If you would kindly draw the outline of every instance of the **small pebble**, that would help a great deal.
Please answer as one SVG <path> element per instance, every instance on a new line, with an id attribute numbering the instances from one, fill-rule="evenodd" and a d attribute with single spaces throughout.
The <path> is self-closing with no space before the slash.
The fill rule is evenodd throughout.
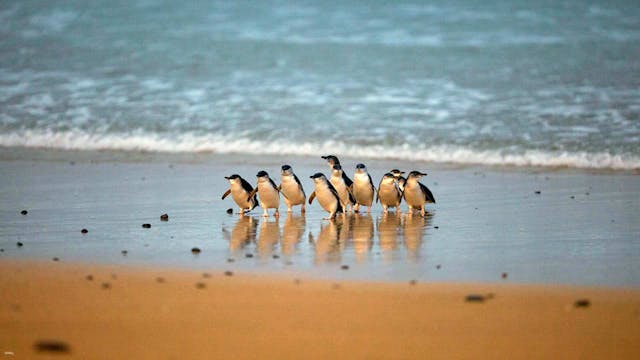
<path id="1" fill-rule="evenodd" d="M 230 208 L 226 210 L 226 213 L 229 214 L 233 214 L 233 210 L 234 209 Z"/>
<path id="2" fill-rule="evenodd" d="M 59 261 L 59 258 L 57 257 L 53 257 L 52 261 L 53 260 L 55 262 Z"/>
<path id="3" fill-rule="evenodd" d="M 252 258 L 253 256 L 253 254 L 249 253 L 245 254 L 245 257 L 248 258 Z"/>
<path id="4" fill-rule="evenodd" d="M 22 247 L 24 244 L 22 242 L 18 242 L 15 244 L 19 247 Z"/>
<path id="5" fill-rule="evenodd" d="M 434 229 L 439 229 L 439 226 L 434 226 Z"/>
<path id="6" fill-rule="evenodd" d="M 128 251 L 126 250 L 122 250 L 121 252 L 123 256 L 126 256 L 128 253 Z"/>
<path id="7" fill-rule="evenodd" d="M 341 268 L 343 270 L 347 270 L 349 269 L 349 265 L 342 265 Z"/>
<path id="8" fill-rule="evenodd" d="M 340 284 L 335 283 L 333 284 L 332 285 L 332 289 L 337 290 L 339 290 L 341 288 Z"/>
<path id="9" fill-rule="evenodd" d="M 299 285 L 301 284 L 301 280 L 296 278 L 295 280 L 294 278 L 294 284 Z"/>
<path id="10" fill-rule="evenodd" d="M 536 190 L 535 193 L 536 194 L 541 194 L 541 191 L 540 190 Z"/>
<path id="11" fill-rule="evenodd" d="M 93 281 L 94 278 L 93 275 L 88 275 L 84 278 L 86 278 L 86 280 L 91 281 Z"/>
<path id="12" fill-rule="evenodd" d="M 504 271 L 501 275 L 502 279 L 506 279 L 508 276 L 509 275 L 505 272 Z"/>
<path id="13" fill-rule="evenodd" d="M 201 253 L 201 249 L 196 247 L 195 247 L 191 249 L 191 251 L 193 254 L 197 254 Z"/>
<path id="14" fill-rule="evenodd" d="M 224 274 L 226 276 L 233 276 L 233 272 L 231 271 L 225 271 Z"/>
<path id="15" fill-rule="evenodd" d="M 26 210 L 22 210 L 20 213 L 23 215 L 27 215 L 28 213 L 28 211 Z"/>
<path id="16" fill-rule="evenodd" d="M 575 196 L 571 195 L 573 196 L 570 196 L 571 199 L 575 199 Z"/>
<path id="17" fill-rule="evenodd" d="M 83 234 L 87 234 L 88 232 L 88 230 L 86 229 L 82 229 L 81 232 Z"/>
<path id="18" fill-rule="evenodd" d="M 163 221 L 168 221 L 169 219 L 169 218 L 168 214 L 164 213 L 166 214 L 162 214 L 160 217 L 160 220 Z"/>
<path id="19" fill-rule="evenodd" d="M 585 192 L 585 196 L 586 194 L 587 196 L 591 194 L 589 192 Z"/>
<path id="20" fill-rule="evenodd" d="M 141 227 L 146 228 L 151 228 L 151 224 L 147 223 L 141 225 L 143 226 Z"/>
<path id="21" fill-rule="evenodd" d="M 466 302 L 484 302 L 485 298 L 484 296 L 476 294 L 469 294 L 471 295 L 467 295 L 465 299 Z"/>
<path id="22" fill-rule="evenodd" d="M 411 285 L 415 285 L 417 284 L 417 280 L 413 279 L 414 280 L 410 280 L 409 283 Z"/>
<path id="23" fill-rule="evenodd" d="M 204 289 L 206 286 L 206 284 L 201 282 L 199 282 L 195 284 L 196 288 L 200 289 Z"/>
<path id="24" fill-rule="evenodd" d="M 117 275 L 113 273 L 111 274 L 111 278 L 115 280 L 116 278 L 117 280 Z"/>
<path id="25" fill-rule="evenodd" d="M 275 254 L 271 257 L 274 259 L 278 259 L 281 257 L 279 255 Z"/>
<path id="26" fill-rule="evenodd" d="M 111 288 L 111 284 L 107 282 L 103 283 L 102 283 L 101 287 L 106 290 L 106 289 L 110 289 Z"/>
<path id="27" fill-rule="evenodd" d="M 0 252 L 4 252 L 4 249 L 2 248 L 0 248 Z"/>
<path id="28" fill-rule="evenodd" d="M 295 264 L 291 261 L 287 261 L 286 260 L 285 265 L 289 265 L 288 266 Z"/>
<path id="29" fill-rule="evenodd" d="M 160 283 L 164 283 L 165 281 L 166 280 L 162 277 L 157 277 L 156 280 L 156 282 Z"/>
<path id="30" fill-rule="evenodd" d="M 203 273 L 202 276 L 204 278 L 210 278 L 211 276 L 211 274 L 207 273 Z"/>
<path id="31" fill-rule="evenodd" d="M 230 263 L 235 261 L 236 260 L 232 258 L 228 258 L 227 261 L 228 262 Z"/>
<path id="32" fill-rule="evenodd" d="M 436 264 L 436 269 L 441 269 L 441 265 L 439 263 L 437 266 Z"/>
<path id="33" fill-rule="evenodd" d="M 590 301 L 587 299 L 579 299 L 574 302 L 574 307 L 579 308 L 585 308 L 590 306 Z"/>
<path id="34" fill-rule="evenodd" d="M 60 353 L 70 353 L 70 347 L 67 343 L 57 340 L 39 340 L 34 344 L 34 348 L 37 352 Z"/>

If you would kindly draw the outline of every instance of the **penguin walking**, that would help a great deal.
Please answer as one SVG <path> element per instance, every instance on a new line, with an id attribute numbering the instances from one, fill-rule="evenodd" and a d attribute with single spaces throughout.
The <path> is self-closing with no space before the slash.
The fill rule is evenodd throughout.
<path id="1" fill-rule="evenodd" d="M 408 207 L 408 211 L 410 215 L 413 214 L 413 209 L 420 209 L 421 216 L 425 216 L 425 203 L 435 203 L 436 201 L 432 193 L 426 186 L 419 182 L 420 178 L 427 175 L 426 173 L 422 173 L 418 171 L 411 171 L 408 176 L 404 189 L 403 195 Z"/>
<path id="2" fill-rule="evenodd" d="M 265 171 L 261 171 L 256 174 L 257 180 L 257 184 L 255 188 L 250 196 L 258 192 L 260 201 L 260 205 L 263 209 L 263 217 L 268 217 L 268 209 L 275 208 L 274 216 L 279 218 L 279 209 L 280 193 L 277 186 Z"/>
<path id="3" fill-rule="evenodd" d="M 349 206 L 353 207 L 356 202 L 349 185 L 345 182 L 343 177 L 344 173 L 342 169 L 340 164 L 335 164 L 333 167 L 332 174 L 329 180 L 338 193 L 342 206 L 345 211 L 349 211 Z"/>
<path id="4" fill-rule="evenodd" d="M 255 195 L 254 188 L 245 180 L 237 174 L 232 174 L 234 175 L 224 177 L 230 182 L 230 187 L 222 196 L 223 201 L 230 193 L 233 199 L 239 207 L 239 214 L 243 214 L 252 210 L 258 205 L 258 199 Z"/>
<path id="5" fill-rule="evenodd" d="M 356 201 L 354 209 L 357 212 L 360 206 L 368 206 L 368 213 L 370 213 L 375 193 L 375 188 L 372 181 L 371 177 L 368 173 L 365 164 L 359 163 L 356 167 L 356 171 L 354 176 L 354 180 L 352 188 L 352 192 Z"/>
<path id="6" fill-rule="evenodd" d="M 309 197 L 309 205 L 317 197 L 320 204 L 325 211 L 329 212 L 329 217 L 323 219 L 328 220 L 334 219 L 337 212 L 343 212 L 343 209 L 341 205 L 340 199 L 336 190 L 322 173 L 317 173 L 309 177 L 314 180 L 315 189 Z"/>
<path id="7" fill-rule="evenodd" d="M 305 211 L 306 194 L 300 181 L 293 171 L 292 167 L 289 165 L 283 165 L 281 168 L 281 183 L 278 188 L 282 194 L 287 207 L 287 212 L 292 212 L 292 206 L 301 205 L 301 212 L 304 213 Z"/>
<path id="8" fill-rule="evenodd" d="M 387 173 L 383 175 L 378 188 L 376 201 L 381 203 L 385 215 L 388 213 L 388 208 L 391 207 L 396 209 L 397 214 L 401 214 L 400 204 L 402 199 L 402 192 L 400 189 L 399 184 L 393 173 Z"/>
<path id="9" fill-rule="evenodd" d="M 397 169 L 394 169 L 389 172 L 394 175 L 394 177 L 396 180 L 401 191 L 404 191 L 404 187 L 406 183 L 406 177 L 405 179 L 402 175 L 406 172 L 401 171 Z"/>
<path id="10" fill-rule="evenodd" d="M 332 155 L 329 155 L 325 156 L 321 156 L 321 158 L 325 159 L 327 162 L 332 172 L 335 165 L 341 165 L 339 160 L 336 156 Z M 346 184 L 347 188 L 351 188 L 353 181 L 345 174 L 347 173 L 342 172 L 342 178 Z"/>

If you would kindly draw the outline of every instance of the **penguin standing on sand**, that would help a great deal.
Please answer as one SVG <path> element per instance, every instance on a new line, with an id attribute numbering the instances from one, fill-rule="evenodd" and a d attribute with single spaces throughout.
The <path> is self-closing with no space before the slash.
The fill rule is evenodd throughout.
<path id="1" fill-rule="evenodd" d="M 400 190 L 398 182 L 395 177 L 392 173 L 386 173 L 381 180 L 378 188 L 376 201 L 380 202 L 383 208 L 384 214 L 388 214 L 388 207 L 392 207 L 396 209 L 397 214 L 401 214 L 400 204 L 402 199 L 402 191 Z"/>
<path id="2" fill-rule="evenodd" d="M 322 173 L 317 173 L 309 177 L 314 180 L 315 189 L 309 197 L 309 204 L 312 204 L 313 199 L 317 197 L 319 202 L 323 209 L 329 212 L 329 217 L 323 219 L 327 220 L 334 219 L 337 212 L 343 212 L 340 199 L 336 190 Z"/>
<path id="3" fill-rule="evenodd" d="M 410 215 L 413 214 L 413 209 L 420 209 L 421 216 L 425 216 L 425 210 L 424 203 L 436 203 L 435 199 L 431 191 L 426 186 L 419 182 L 420 178 L 427 175 L 426 173 L 422 173 L 418 171 L 413 171 L 409 173 L 403 194 L 408 207 L 408 211 Z"/>
<path id="4" fill-rule="evenodd" d="M 404 172 L 397 169 L 394 169 L 389 172 L 393 175 L 396 180 L 401 191 L 404 191 L 404 187 L 406 183 L 406 178 L 403 177 Z"/>
<path id="5" fill-rule="evenodd" d="M 292 212 L 292 206 L 301 205 L 301 212 L 304 213 L 305 209 L 306 196 L 304 190 L 300 181 L 293 171 L 290 165 L 283 165 L 281 168 L 281 183 L 279 188 L 284 198 L 284 200 L 287 206 L 287 212 Z"/>
<path id="6" fill-rule="evenodd" d="M 368 173 L 365 165 L 361 163 L 356 165 L 356 171 L 354 176 L 354 180 L 352 188 L 352 192 L 355 198 L 356 202 L 354 209 L 357 212 L 360 206 L 368 206 L 368 213 L 370 213 L 373 202 L 375 192 L 375 188 L 372 181 L 371 177 Z"/>
<path id="7" fill-rule="evenodd" d="M 332 155 L 329 155 L 325 156 L 321 156 L 321 158 L 325 159 L 327 162 L 332 172 L 335 165 L 341 165 L 339 160 L 336 156 Z M 342 172 L 342 178 L 346 184 L 347 188 L 351 188 L 353 181 L 345 174 L 347 173 Z"/>
<path id="8" fill-rule="evenodd" d="M 350 186 L 346 184 L 343 177 L 344 173 L 342 170 L 341 165 L 335 164 L 333 167 L 331 178 L 329 180 L 337 192 L 341 201 L 342 208 L 348 212 L 349 206 L 353 207 L 356 202 L 351 191 Z"/>
<path id="9" fill-rule="evenodd" d="M 230 182 L 230 187 L 222 196 L 223 201 L 230 193 L 239 208 L 239 213 L 243 214 L 255 208 L 258 204 L 258 200 L 253 188 L 249 183 L 237 174 L 234 174 L 225 178 Z"/>
<path id="10" fill-rule="evenodd" d="M 280 193 L 277 186 L 265 171 L 261 171 L 256 174 L 257 179 L 257 183 L 256 187 L 250 195 L 251 198 L 258 191 L 260 201 L 260 205 L 263 209 L 263 217 L 268 217 L 268 209 L 275 208 L 274 216 L 279 218 L 279 209 Z"/>

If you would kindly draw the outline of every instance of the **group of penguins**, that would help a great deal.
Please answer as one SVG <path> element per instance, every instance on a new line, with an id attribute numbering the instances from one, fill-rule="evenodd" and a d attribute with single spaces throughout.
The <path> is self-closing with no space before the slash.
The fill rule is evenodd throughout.
<path id="1" fill-rule="evenodd" d="M 309 197 L 309 205 L 316 197 L 324 210 L 330 213 L 328 219 L 333 219 L 339 213 L 345 213 L 351 207 L 352 211 L 358 212 L 361 205 L 367 207 L 369 213 L 375 197 L 376 202 L 380 202 L 386 215 L 388 208 L 395 208 L 397 213 L 401 213 L 400 204 L 403 198 L 407 204 L 409 214 L 413 214 L 414 209 L 419 209 L 421 215 L 425 217 L 425 203 L 436 203 L 433 193 L 418 180 L 428 174 L 417 171 L 411 171 L 406 178 L 402 176 L 405 172 L 395 169 L 383 175 L 377 190 L 364 164 L 357 164 L 353 181 L 344 173 L 337 157 L 333 155 L 321 156 L 326 160 L 332 170 L 331 176 L 328 180 L 323 173 L 319 172 L 309 177 L 314 181 L 315 188 Z M 230 187 L 222 196 L 223 200 L 230 194 L 240 209 L 238 213 L 243 214 L 260 205 L 264 211 L 263 216 L 268 217 L 268 209 L 275 209 L 275 217 L 279 216 L 280 193 L 282 195 L 290 213 L 293 206 L 301 205 L 301 211 L 305 212 L 306 195 L 300 181 L 290 165 L 282 165 L 281 170 L 281 183 L 278 187 L 265 171 L 257 172 L 257 185 L 255 189 L 245 180 L 237 174 L 224 177 L 230 182 Z"/>

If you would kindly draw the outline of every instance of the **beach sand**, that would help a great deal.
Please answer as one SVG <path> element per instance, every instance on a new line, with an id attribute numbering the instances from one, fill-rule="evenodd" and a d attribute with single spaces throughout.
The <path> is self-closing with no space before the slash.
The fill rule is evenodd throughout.
<path id="1" fill-rule="evenodd" d="M 308 280 L 279 276 L 219 272 L 208 273 L 160 268 L 140 268 L 3 260 L 0 265 L 0 351 L 12 353 L 15 358 L 144 359 L 244 358 L 311 359 L 343 358 L 392 359 L 412 358 L 607 359 L 636 359 L 640 356 L 640 291 L 628 289 L 552 286 L 436 283 L 394 283 Z M 480 301 L 467 301 L 467 295 L 480 295 Z"/>

